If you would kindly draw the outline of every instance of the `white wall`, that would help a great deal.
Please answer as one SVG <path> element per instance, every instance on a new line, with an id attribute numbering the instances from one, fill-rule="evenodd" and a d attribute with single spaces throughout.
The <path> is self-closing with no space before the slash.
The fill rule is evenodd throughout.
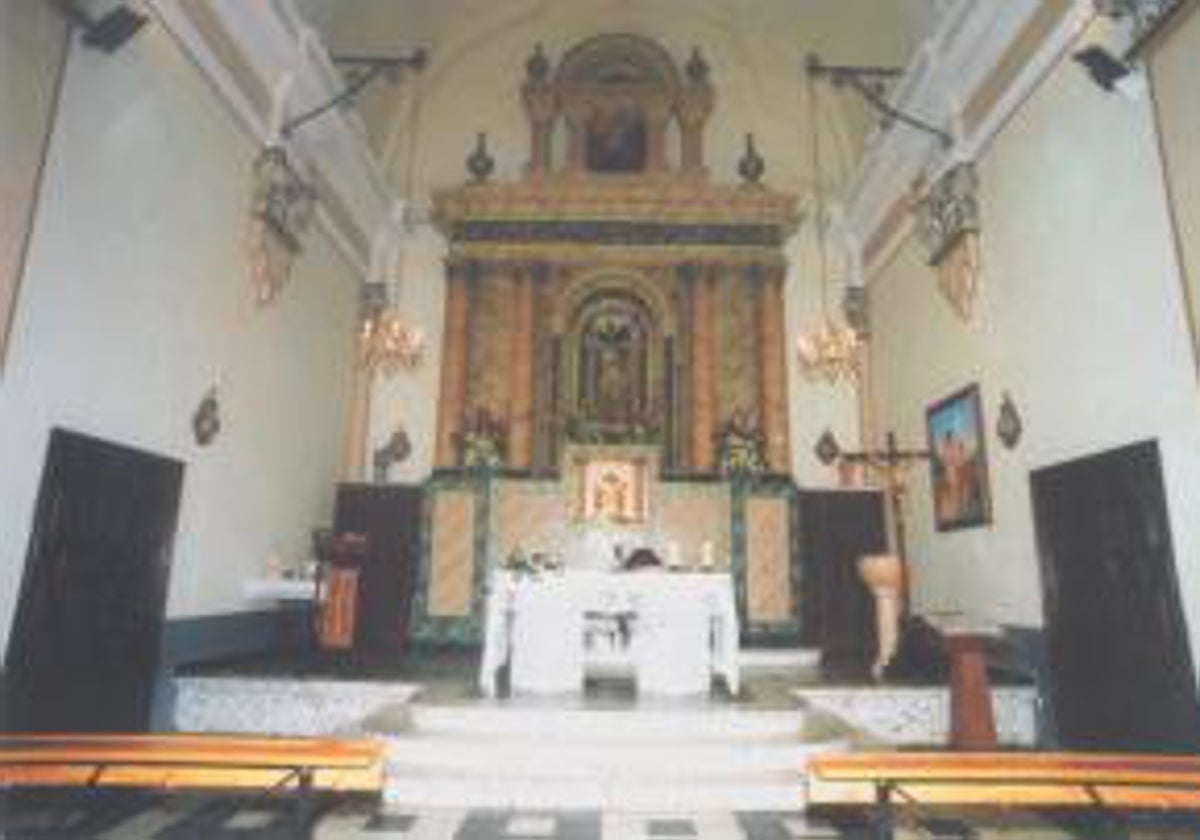
<path id="1" fill-rule="evenodd" d="M 992 526 L 938 534 L 933 529 L 928 469 L 916 469 L 907 508 L 918 609 L 961 609 L 1004 622 L 1041 625 L 1041 596 L 1029 496 L 1029 474 L 1032 469 L 1140 440 L 1159 439 L 1181 589 L 1196 651 L 1200 620 L 1200 413 L 1150 104 L 1103 93 L 1068 58 L 1025 104 L 980 160 L 983 276 L 975 323 L 963 325 L 940 297 L 917 244 L 910 240 L 871 284 L 878 428 L 897 430 L 903 444 L 923 444 L 925 406 L 973 381 L 981 384 L 995 512 Z M 1015 452 L 1003 449 L 993 432 L 1003 390 L 1010 391 L 1024 419 L 1026 433 Z"/>
<path id="2" fill-rule="evenodd" d="M 21 296 L 9 362 L 0 387 L 0 632 L 6 635 L 14 608 L 49 427 L 62 426 L 166 454 L 187 463 L 168 605 L 169 616 L 193 616 L 262 608 L 242 598 L 242 580 L 260 571 L 269 551 L 299 560 L 306 554 L 310 527 L 327 521 L 345 419 L 357 295 L 354 278 L 322 235 L 314 232 L 293 281 L 275 306 L 255 308 L 243 251 L 253 149 L 196 71 L 159 27 L 150 25 L 115 56 L 73 48 Z M 218 382 L 224 430 L 212 446 L 201 449 L 191 439 L 190 416 L 206 389 Z"/>

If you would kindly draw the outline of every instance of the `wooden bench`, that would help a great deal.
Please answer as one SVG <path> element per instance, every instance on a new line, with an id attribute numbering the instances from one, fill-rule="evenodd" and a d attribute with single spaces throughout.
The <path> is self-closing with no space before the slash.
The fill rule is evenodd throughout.
<path id="1" fill-rule="evenodd" d="M 1087 810 L 1106 817 L 1129 811 L 1200 812 L 1200 757 L 1133 754 L 1027 752 L 881 752 L 825 755 L 813 758 L 809 765 L 808 803 L 813 809 L 862 808 L 872 813 L 877 840 L 892 840 L 898 811 L 935 811 L 946 808 Z"/>
<path id="2" fill-rule="evenodd" d="M 0 791 L 27 788 L 134 788 L 167 791 L 199 790 L 252 791 L 262 794 L 289 792 L 297 795 L 297 815 L 302 822 L 309 819 L 314 791 L 380 795 L 383 787 L 384 748 L 381 742 L 363 739 L 309 738 L 177 733 L 156 734 L 26 734 L 0 736 Z"/>

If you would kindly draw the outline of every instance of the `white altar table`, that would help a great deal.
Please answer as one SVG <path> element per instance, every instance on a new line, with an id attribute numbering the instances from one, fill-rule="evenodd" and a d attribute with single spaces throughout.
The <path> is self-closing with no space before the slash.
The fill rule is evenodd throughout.
<path id="1" fill-rule="evenodd" d="M 707 691 L 711 674 L 720 676 L 732 694 L 739 692 L 739 633 L 732 579 L 727 573 L 683 573 L 647 571 L 613 573 L 577 571 L 544 574 L 536 578 L 496 570 L 490 577 L 485 619 L 485 636 L 478 685 L 486 696 L 496 696 L 499 669 L 508 662 L 513 690 L 519 693 L 568 693 L 582 690 L 585 668 L 599 645 L 591 622 L 605 619 L 628 636 L 623 640 L 636 673 L 639 693 L 692 694 Z"/>

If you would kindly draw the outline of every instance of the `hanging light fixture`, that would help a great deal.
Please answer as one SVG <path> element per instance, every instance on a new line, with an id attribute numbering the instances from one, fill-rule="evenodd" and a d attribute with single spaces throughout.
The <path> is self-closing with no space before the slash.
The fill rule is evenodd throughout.
<path id="1" fill-rule="evenodd" d="M 419 136 L 421 98 L 419 85 L 414 85 L 411 110 L 410 133 L 404 177 L 404 198 L 394 219 L 398 237 L 386 259 L 386 266 L 381 273 L 387 279 L 366 284 L 364 291 L 363 323 L 360 335 L 360 364 L 369 371 L 379 371 L 389 378 L 401 370 L 411 370 L 421 361 L 425 348 L 424 331 L 409 321 L 400 311 L 399 302 L 404 261 L 403 241 L 413 235 L 414 225 L 412 201 L 416 143 Z"/>
<path id="2" fill-rule="evenodd" d="M 398 283 L 368 283 L 364 288 L 364 314 L 360 337 L 360 364 L 369 371 L 378 371 L 389 377 L 404 369 L 411 370 L 422 360 L 425 345 L 423 330 L 409 323 L 401 314 L 392 299 L 399 287 Z"/>
<path id="3" fill-rule="evenodd" d="M 808 94 L 812 139 L 811 143 L 812 181 L 814 193 L 814 210 L 812 215 L 818 254 L 819 282 L 822 322 L 817 328 L 801 334 L 796 341 L 797 356 L 802 375 L 809 381 L 824 381 L 833 385 L 841 380 L 856 380 L 861 370 L 863 351 L 860 335 L 849 326 L 831 317 L 828 304 L 829 262 L 827 231 L 829 223 L 823 188 L 815 76 L 810 70 L 808 77 Z"/>

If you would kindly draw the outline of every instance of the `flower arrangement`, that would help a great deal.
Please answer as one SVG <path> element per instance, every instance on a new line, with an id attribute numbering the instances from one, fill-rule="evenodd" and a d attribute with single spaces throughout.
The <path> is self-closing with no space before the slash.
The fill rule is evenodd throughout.
<path id="1" fill-rule="evenodd" d="M 759 429 L 751 424 L 745 416 L 739 412 L 722 427 L 719 433 L 719 465 L 722 472 L 727 475 L 758 475 L 766 470 L 765 449 L 765 437 Z"/>
<path id="2" fill-rule="evenodd" d="M 472 470 L 490 470 L 498 468 L 504 462 L 504 444 L 506 433 L 504 426 L 492 418 L 485 409 L 479 409 L 471 426 L 459 435 L 458 441 L 462 466 Z"/>
<path id="3" fill-rule="evenodd" d="M 504 570 L 519 576 L 536 577 L 545 572 L 557 571 L 561 570 L 561 563 L 550 555 L 542 552 L 526 553 L 518 544 L 500 561 L 500 567 Z"/>

